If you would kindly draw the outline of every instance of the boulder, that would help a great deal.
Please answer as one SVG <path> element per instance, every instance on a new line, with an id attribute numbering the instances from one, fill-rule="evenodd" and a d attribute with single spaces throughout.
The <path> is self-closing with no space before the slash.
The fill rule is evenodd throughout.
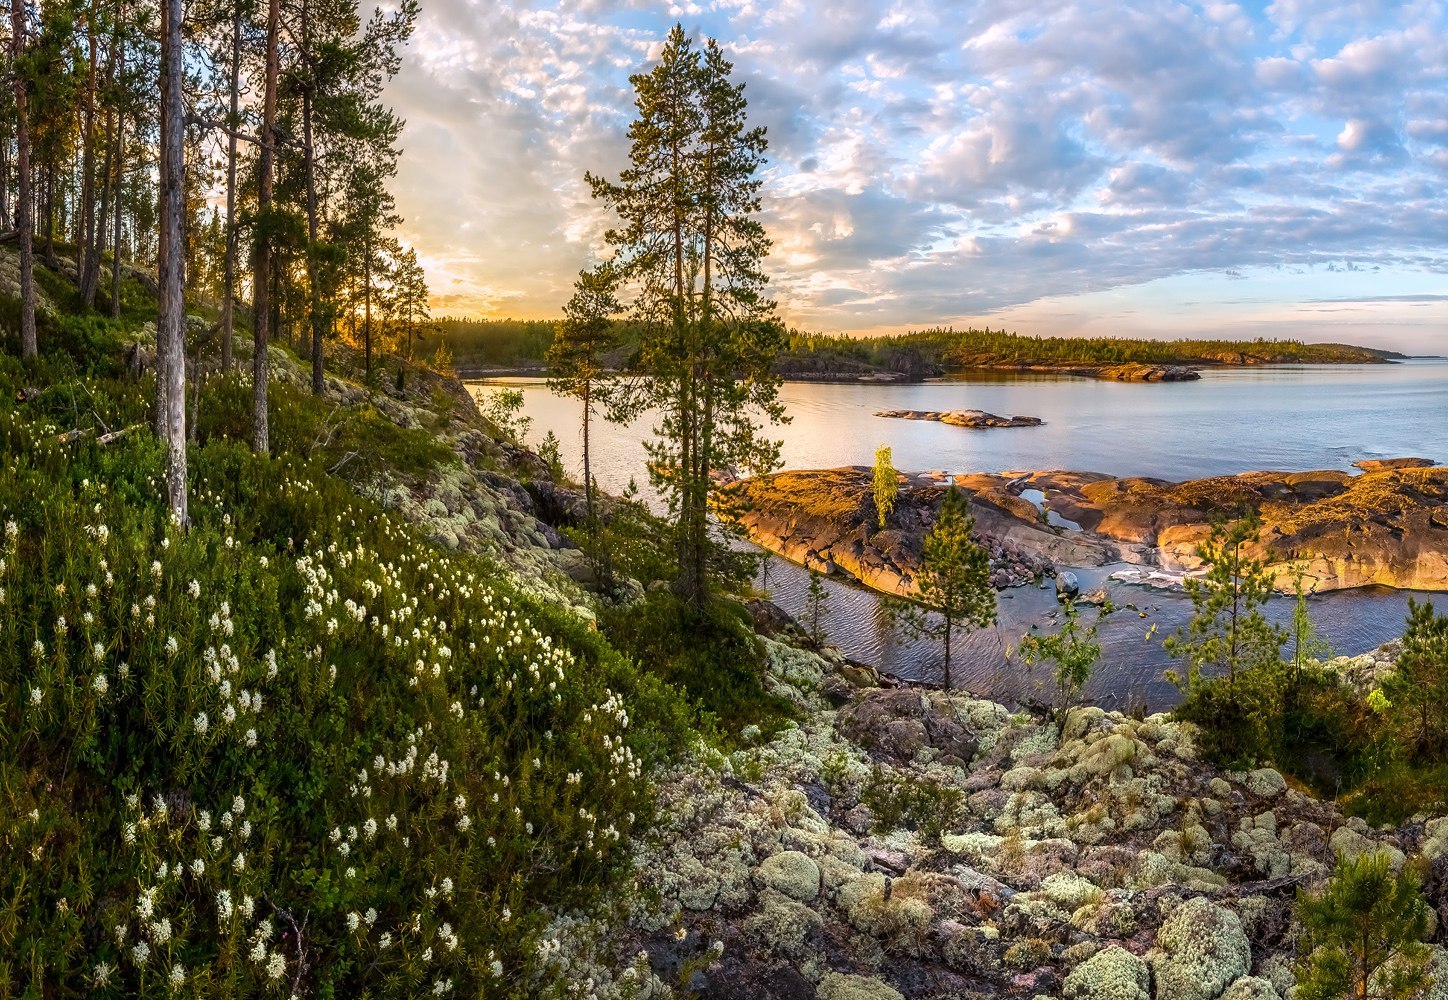
<path id="1" fill-rule="evenodd" d="M 1159 997 L 1174 1000 L 1218 1000 L 1235 981 L 1248 974 L 1251 967 L 1251 949 L 1239 919 L 1235 914 L 1199 896 L 1187 900 L 1175 908 L 1157 931 L 1157 944 L 1163 950 L 1153 961 Z"/>
<path id="2" fill-rule="evenodd" d="M 1149 1000 L 1150 971 L 1145 962 L 1119 946 L 1110 946 L 1098 952 L 1071 972 L 1063 983 L 1063 1000 Z"/>

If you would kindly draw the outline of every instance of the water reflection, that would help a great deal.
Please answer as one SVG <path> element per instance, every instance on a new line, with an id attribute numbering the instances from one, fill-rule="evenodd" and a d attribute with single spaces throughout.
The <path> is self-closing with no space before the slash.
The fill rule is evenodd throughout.
<path id="1" fill-rule="evenodd" d="M 1209 370 L 1199 382 L 1166 384 L 1115 383 L 1037 373 L 982 373 L 917 385 L 785 384 L 780 396 L 794 422 L 779 431 L 788 468 L 822 468 L 871 463 L 876 445 L 889 444 L 899 469 L 958 472 L 1061 468 L 1180 479 L 1261 469 L 1348 469 L 1360 458 L 1420 455 L 1448 462 L 1448 362 L 1420 361 L 1399 365 Z M 1166 707 L 1176 699 L 1176 689 L 1161 676 L 1171 664 L 1159 642 L 1190 616 L 1184 595 L 1107 582 L 1111 599 L 1123 608 L 1101 628 L 1102 664 L 1084 693 L 1102 705 Z M 1050 629 L 1060 624 L 1053 592 L 1028 586 L 1001 594 L 999 626 L 969 637 L 954 673 L 961 686 L 1005 700 L 1046 697 L 1051 685 L 1047 666 L 1030 671 L 1008 653 L 1032 625 Z M 830 581 L 830 636 L 850 655 L 907 678 L 939 679 L 941 653 L 934 644 L 901 640 L 871 591 Z M 1313 619 L 1339 652 L 1359 653 L 1401 633 L 1409 593 L 1372 589 L 1313 597 Z M 570 470 L 581 465 L 579 404 L 551 394 L 539 378 L 476 383 L 473 391 L 484 394 L 502 384 L 522 389 L 535 442 L 552 430 Z M 632 479 L 645 486 L 643 442 L 658 420 L 647 413 L 626 427 L 594 424 L 594 472 L 603 489 L 620 493 Z M 957 409 L 1040 416 L 1044 427 L 977 431 L 935 423 L 875 418 L 878 409 Z M 791 614 L 803 614 L 809 581 L 807 571 L 774 558 L 767 577 L 770 594 Z M 1279 599 L 1268 610 L 1278 622 L 1290 619 L 1291 600 Z M 1101 585 L 1108 571 L 1082 573 L 1085 588 Z"/>

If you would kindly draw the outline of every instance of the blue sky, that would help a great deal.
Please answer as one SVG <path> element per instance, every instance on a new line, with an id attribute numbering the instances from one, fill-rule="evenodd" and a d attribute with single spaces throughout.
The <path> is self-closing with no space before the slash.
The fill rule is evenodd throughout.
<path id="1" fill-rule="evenodd" d="M 745 0 L 679 3 L 632 0 L 498 4 L 489 0 L 426 0 L 411 54 L 389 95 L 408 123 L 397 190 L 407 238 L 419 246 L 439 314 L 558 316 L 574 275 L 594 257 L 607 219 L 587 197 L 584 170 L 615 174 L 624 161 L 633 100 L 626 77 L 645 67 L 672 23 L 720 40 L 745 85 L 752 119 L 770 132 L 763 218 L 776 243 L 769 267 L 784 317 L 801 328 L 869 333 L 941 324 L 1003 326 L 1023 332 L 1302 337 L 1448 353 L 1448 21 L 1444 2 L 1285 0 L 1268 4 L 986 0 L 976 2 Z"/>

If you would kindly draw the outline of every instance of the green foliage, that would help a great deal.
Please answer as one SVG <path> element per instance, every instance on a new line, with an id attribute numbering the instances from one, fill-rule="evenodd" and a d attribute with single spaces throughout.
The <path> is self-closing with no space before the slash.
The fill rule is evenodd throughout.
<path id="1" fill-rule="evenodd" d="M 490 393 L 486 396 L 481 407 L 483 416 L 503 435 L 515 444 L 522 444 L 531 425 L 531 418 L 520 415 L 524 406 L 525 398 L 521 390 L 502 388 Z"/>
<path id="2" fill-rule="evenodd" d="M 1295 912 L 1305 931 L 1303 955 L 1297 970 L 1297 1000 L 1418 1000 L 1427 996 L 1434 980 L 1429 971 L 1430 951 L 1422 942 L 1429 929 L 1429 908 L 1423 900 L 1421 880 L 1409 870 L 1395 872 L 1386 853 L 1370 853 L 1351 860 L 1340 858 L 1333 877 L 1321 894 L 1301 894 Z"/>
<path id="3" fill-rule="evenodd" d="M 758 217 L 761 208 L 759 172 L 767 145 L 762 127 L 748 128 L 743 86 L 732 81 L 733 68 L 712 39 L 699 51 L 676 24 L 651 70 L 632 76 L 637 116 L 630 127 L 629 163 L 615 182 L 587 174 L 593 194 L 620 220 L 604 237 L 613 250 L 611 273 L 632 295 L 632 314 L 642 333 L 634 393 L 613 416 L 635 415 L 652 406 L 658 413 L 657 438 L 648 444 L 651 480 L 668 502 L 679 557 L 676 590 L 701 609 L 708 602 L 713 569 L 729 550 L 715 535 L 709 507 L 713 475 L 733 469 L 766 472 L 778 463 L 779 443 L 761 435 L 761 421 L 782 422 L 773 365 L 786 336 L 767 297 L 763 262 L 771 244 Z"/>
<path id="4" fill-rule="evenodd" d="M 960 788 L 944 781 L 897 772 L 886 772 L 876 766 L 861 793 L 861 802 L 869 808 L 876 833 L 885 834 L 903 828 L 919 831 L 925 843 L 938 845 L 943 834 L 959 830 L 968 815 L 965 792 Z"/>
<path id="5" fill-rule="evenodd" d="M 557 322 L 553 320 L 474 319 L 446 317 L 437 320 L 438 335 L 449 345 L 457 364 L 506 366 L 525 361 L 542 362 L 554 338 Z"/>
<path id="6" fill-rule="evenodd" d="M 626 607 L 605 609 L 600 616 L 600 626 L 612 644 L 647 668 L 649 672 L 681 690 L 696 707 L 698 722 L 703 728 L 716 728 L 721 738 L 736 733 L 744 726 L 754 724 L 769 732 L 793 714 L 789 702 L 767 691 L 763 682 L 765 663 L 761 646 L 744 607 L 734 601 L 716 600 L 700 609 L 670 593 L 654 591 L 643 600 Z"/>
<path id="7" fill-rule="evenodd" d="M 1090 677 L 1101 652 L 1101 647 L 1095 640 L 1100 622 L 1115 609 L 1109 602 L 1101 607 L 1096 618 L 1089 627 L 1082 628 L 1074 601 L 1068 600 L 1063 608 L 1067 620 L 1059 631 L 1051 635 L 1030 635 L 1022 639 L 1019 650 L 1028 666 L 1041 661 L 1055 662 L 1056 701 L 1054 706 L 1058 729 L 1063 729 L 1068 715 Z"/>
<path id="8" fill-rule="evenodd" d="M 944 684 L 951 687 L 952 641 L 957 630 L 987 627 L 995 622 L 997 607 L 995 591 L 991 584 L 989 555 L 971 537 L 974 521 L 959 490 L 952 488 L 945 495 L 931 531 L 924 539 L 915 602 L 900 608 L 902 623 L 910 634 L 941 639 L 944 647 Z"/>
<path id="9" fill-rule="evenodd" d="M 1217 674 L 1225 674 L 1230 686 L 1240 671 L 1277 664 L 1285 636 L 1267 621 L 1261 610 L 1272 593 L 1272 579 L 1263 561 L 1249 557 L 1248 548 L 1257 541 L 1261 522 L 1256 510 L 1249 507 L 1236 522 L 1214 524 L 1208 541 L 1196 549 L 1207 570 L 1203 577 L 1188 577 L 1184 584 L 1195 613 L 1186 627 L 1164 641 L 1167 653 L 1188 659 L 1189 667 L 1185 687 L 1189 689 L 1199 682 L 1202 668 L 1212 668 Z"/>
<path id="10" fill-rule="evenodd" d="M 1301 685 L 1304 670 L 1310 662 L 1323 660 L 1331 655 L 1331 645 L 1319 636 L 1312 621 L 1307 600 L 1307 593 L 1304 587 L 1304 572 L 1300 567 L 1294 575 L 1295 600 L 1292 621 L 1287 638 L 1291 645 L 1291 696 L 1295 698 Z"/>
<path id="11" fill-rule="evenodd" d="M 899 490 L 898 474 L 892 464 L 891 447 L 881 444 L 876 450 L 873 474 L 873 496 L 880 529 L 884 529 L 893 510 Z"/>
<path id="12" fill-rule="evenodd" d="M 1448 703 L 1448 615 L 1435 614 L 1432 602 L 1419 603 L 1411 600 L 1406 630 L 1394 674 L 1385 686 L 1385 692 L 1400 708 L 1404 740 L 1418 760 L 1440 760 L 1448 745 L 1448 713 L 1443 709 Z"/>
<path id="13" fill-rule="evenodd" d="M 410 480 L 421 480 L 443 466 L 456 460 L 454 453 L 435 433 L 421 428 L 401 428 L 369 405 L 336 406 L 302 388 L 276 381 L 269 388 L 269 424 L 273 452 L 295 455 L 314 463 L 314 471 L 334 473 L 353 483 L 368 483 L 384 472 Z M 249 371 L 214 377 L 208 382 L 198 425 L 198 437 L 203 442 L 214 440 L 248 441 L 252 425 L 252 386 Z"/>
<path id="14" fill-rule="evenodd" d="M 347 995 L 412 996 L 451 980 L 461 992 L 538 996 L 540 906 L 584 905 L 615 877 L 627 837 L 648 808 L 643 769 L 687 732 L 677 699 L 577 622 L 506 587 L 483 560 L 438 552 L 312 464 L 293 457 L 257 459 L 241 444 L 217 440 L 192 451 L 193 527 L 183 535 L 170 526 L 157 495 L 164 454 L 149 435 L 67 449 L 25 415 L 0 411 L 0 603 L 0 675 L 18 696 L 0 703 L 0 828 L 0 927 L 0 991 L 74 995 L 98 975 L 129 993 L 161 993 L 174 965 L 189 987 L 235 996 L 268 994 L 279 980 Z M 302 976 L 293 949 L 300 929 L 309 967 Z"/>
<path id="15" fill-rule="evenodd" d="M 892 336 L 864 338 L 791 332 L 788 350 L 780 363 L 788 369 L 848 370 L 851 365 L 918 374 L 933 366 L 956 368 L 1003 366 L 1096 366 L 1131 362 L 1158 364 L 1268 363 L 1372 363 L 1381 361 L 1391 353 L 1337 344 L 1310 344 L 1289 340 L 1224 341 L 1030 336 L 991 330 L 936 328 Z"/>
<path id="16" fill-rule="evenodd" d="M 825 626 L 829 613 L 829 594 L 824 584 L 822 574 L 810 570 L 810 583 L 808 588 L 804 620 L 809 638 L 816 649 L 823 647 L 827 637 Z"/>
<path id="17" fill-rule="evenodd" d="M 554 432 L 550 430 L 545 435 L 538 447 L 538 454 L 547 466 L 549 471 L 549 476 L 554 482 L 561 483 L 566 481 L 567 476 L 561 457 L 559 440 Z"/>

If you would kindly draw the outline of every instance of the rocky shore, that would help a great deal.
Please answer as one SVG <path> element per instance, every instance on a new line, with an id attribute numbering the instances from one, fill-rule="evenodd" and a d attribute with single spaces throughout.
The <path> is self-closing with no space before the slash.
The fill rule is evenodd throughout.
<path id="1" fill-rule="evenodd" d="M 828 1000 L 1282 1000 L 1292 996 L 1297 942 L 1291 912 L 1298 890 L 1320 888 L 1337 856 L 1385 851 L 1395 864 L 1420 863 L 1436 918 L 1432 956 L 1439 978 L 1430 1000 L 1448 999 L 1448 819 L 1419 816 L 1399 827 L 1374 828 L 1292 785 L 1274 769 L 1222 773 L 1201 760 L 1195 728 L 1160 715 L 1138 720 L 1090 707 L 1073 711 L 1063 729 L 963 695 L 875 687 L 845 674 L 833 650 L 822 656 L 766 639 L 771 684 L 803 711 L 801 723 L 728 754 L 703 749 L 659 782 L 665 826 L 637 849 L 635 883 L 621 919 L 602 926 L 567 918 L 557 922 L 558 956 L 603 997 Z"/>
<path id="2" fill-rule="evenodd" d="M 954 426 L 975 429 L 1029 427 L 1041 426 L 1044 422 L 1041 418 L 1030 416 L 1001 416 L 984 411 L 971 409 L 940 411 L 898 409 L 875 412 L 875 416 L 885 418 L 939 422 Z"/>
<path id="3" fill-rule="evenodd" d="M 1298 568 L 1307 587 L 1320 592 L 1374 585 L 1427 591 L 1448 589 L 1448 468 L 1421 464 L 1427 460 L 1373 460 L 1381 464 L 1358 475 L 1332 470 L 1296 473 L 1254 472 L 1182 482 L 1062 471 L 956 475 L 948 481 L 966 491 L 978 534 L 1000 562 L 998 584 L 1005 587 L 1057 566 L 1099 566 L 1122 561 L 1179 575 L 1201 569 L 1197 548 L 1207 539 L 1214 519 L 1237 517 L 1245 507 L 1256 508 L 1263 519 L 1261 539 L 1250 554 L 1267 561 L 1280 591 L 1291 591 Z M 736 483 L 744 512 L 737 519 L 755 542 L 792 560 L 824 572 L 842 571 L 886 593 L 907 594 L 912 590 L 921 539 L 930 528 L 944 485 L 906 478 L 893 517 L 883 532 L 875 521 L 868 469 L 852 468 L 781 473 Z"/>

